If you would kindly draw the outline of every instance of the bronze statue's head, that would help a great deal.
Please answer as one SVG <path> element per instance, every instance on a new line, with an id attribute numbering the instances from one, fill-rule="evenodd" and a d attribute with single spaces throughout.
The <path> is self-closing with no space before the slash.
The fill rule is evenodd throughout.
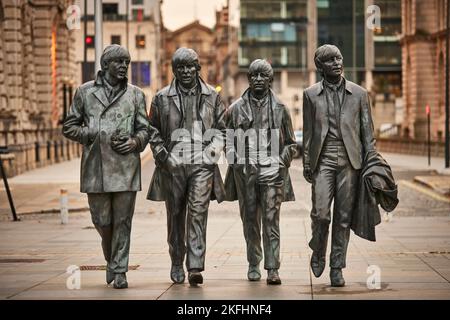
<path id="1" fill-rule="evenodd" d="M 255 59 L 250 65 L 247 74 L 251 92 L 257 96 L 264 96 L 268 92 L 273 81 L 273 70 L 270 64 L 266 60 L 260 59 Z"/>
<path id="2" fill-rule="evenodd" d="M 122 80 L 126 78 L 129 65 L 131 59 L 129 53 L 127 49 L 117 44 L 113 44 L 106 47 L 103 52 L 100 61 L 102 71 L 109 77 L 118 80 Z"/>
<path id="3" fill-rule="evenodd" d="M 315 52 L 314 61 L 317 69 L 325 79 L 333 81 L 340 79 L 343 72 L 343 58 L 341 53 L 339 49 L 334 45 L 326 44 L 319 47 Z"/>
<path id="4" fill-rule="evenodd" d="M 189 48 L 181 47 L 174 52 L 172 59 L 172 70 L 175 77 L 179 83 L 184 87 L 188 88 L 192 88 L 195 84 L 197 80 L 199 71 L 201 70 L 198 54 L 194 50 Z"/>

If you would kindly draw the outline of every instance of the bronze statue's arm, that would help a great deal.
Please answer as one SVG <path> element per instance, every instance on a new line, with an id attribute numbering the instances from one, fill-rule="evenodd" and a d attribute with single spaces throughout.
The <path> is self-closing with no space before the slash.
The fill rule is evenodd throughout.
<path id="1" fill-rule="evenodd" d="M 136 150 L 141 153 L 145 148 L 149 140 L 149 123 L 147 115 L 145 95 L 142 91 L 138 91 L 137 96 L 138 94 L 137 101 L 138 105 L 137 106 L 137 111 L 135 115 L 135 122 L 134 127 L 135 133 L 134 138 L 137 143 Z"/>
<path id="2" fill-rule="evenodd" d="M 312 136 L 312 113 L 311 102 L 305 90 L 303 96 L 303 164 L 304 168 L 310 168 L 310 160 L 309 153 L 310 143 Z"/>
<path id="3" fill-rule="evenodd" d="M 219 158 L 219 156 L 224 148 L 225 143 L 226 129 L 226 109 L 223 103 L 219 94 L 218 94 L 215 101 L 214 112 L 214 121 L 211 129 L 213 129 L 213 134 L 211 138 L 211 142 L 206 146 L 205 153 L 209 159 L 211 163 L 215 163 Z"/>
<path id="4" fill-rule="evenodd" d="M 161 125 L 160 108 L 163 106 L 162 101 L 157 101 L 161 98 L 157 95 L 155 95 L 152 100 L 149 116 L 149 141 L 153 154 L 154 158 L 160 163 L 164 163 L 169 155 L 169 154 L 164 145 L 164 141 L 161 134 Z"/>
<path id="5" fill-rule="evenodd" d="M 287 107 L 284 107 L 283 123 L 282 124 L 283 128 L 284 142 L 283 148 L 281 152 L 281 160 L 284 166 L 288 168 L 290 166 L 295 150 L 296 145 L 294 132 L 290 115 Z"/>
<path id="6" fill-rule="evenodd" d="M 312 111 L 312 105 L 310 100 L 305 90 L 303 96 L 303 169 L 304 169 L 303 173 L 304 177 L 307 182 L 312 183 L 312 174 L 310 166 L 310 160 L 309 151 L 313 132 L 312 131 L 313 122 Z"/>
<path id="7" fill-rule="evenodd" d="M 365 94 L 362 98 L 361 105 L 362 109 L 360 115 L 360 121 L 361 129 L 360 127 L 361 137 L 361 141 L 364 149 L 363 158 L 364 159 L 366 154 L 371 151 L 375 151 L 375 145 L 374 130 L 372 118 L 371 113 L 371 109 L 369 96 L 366 91 Z"/>
<path id="8" fill-rule="evenodd" d="M 85 106 L 85 99 L 82 90 L 77 89 L 70 109 L 67 115 L 63 124 L 62 132 L 65 137 L 72 140 L 76 141 L 84 145 L 89 145 L 95 140 L 96 132 L 94 123 L 86 123 L 85 119 L 87 119 L 87 117 L 84 110 Z"/>

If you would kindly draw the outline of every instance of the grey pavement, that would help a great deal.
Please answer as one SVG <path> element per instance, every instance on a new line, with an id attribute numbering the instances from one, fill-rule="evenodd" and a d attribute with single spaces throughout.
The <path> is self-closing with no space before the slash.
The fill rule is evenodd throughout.
<path id="1" fill-rule="evenodd" d="M 147 157 L 143 162 L 143 191 L 139 193 L 136 212 L 133 222 L 130 265 L 137 269 L 128 271 L 129 289 L 117 291 L 105 283 L 105 270 L 100 270 L 104 265 L 100 245 L 100 238 L 92 225 L 88 211 L 70 213 L 69 223 L 62 226 L 58 214 L 24 214 L 21 222 L 12 222 L 5 219 L 0 223 L 0 299 L 145 299 L 150 300 L 245 299 L 290 300 L 333 299 L 450 299 L 450 204 L 432 192 L 426 192 L 412 181 L 417 172 L 428 172 L 427 166 L 416 164 L 411 166 L 411 159 L 383 154 L 390 162 L 398 179 L 400 204 L 393 214 L 384 215 L 382 223 L 377 228 L 377 242 L 371 242 L 358 238 L 352 232 L 344 275 L 347 285 L 343 288 L 329 287 L 328 266 L 320 278 L 315 278 L 309 268 L 310 249 L 307 244 L 311 236 L 309 215 L 310 205 L 310 188 L 302 177 L 301 160 L 294 160 L 291 170 L 297 201 L 282 204 L 281 221 L 281 261 L 280 275 L 284 284 L 280 286 L 266 286 L 264 273 L 261 282 L 249 282 L 246 278 L 247 265 L 244 240 L 237 202 L 211 203 L 207 233 L 206 267 L 204 273 L 204 284 L 194 289 L 187 284 L 173 285 L 169 277 L 170 263 L 166 238 L 166 220 L 164 204 L 144 200 L 154 165 Z M 44 175 L 32 177 L 37 172 L 29 172 L 29 178 L 17 177 L 10 182 L 16 193 L 23 187 L 36 186 L 34 202 L 39 204 L 38 195 L 42 195 L 40 206 L 50 208 L 54 203 L 46 193 L 45 182 L 52 181 L 54 187 L 67 183 L 77 185 L 78 163 L 74 161 L 54 171 L 49 167 Z M 65 271 L 73 264 L 83 269 L 80 274 L 81 288 L 73 291 L 67 288 L 69 274 Z M 371 270 L 380 270 L 381 289 L 368 289 L 367 282 L 371 274 Z M 86 199 L 74 190 L 73 198 Z M 27 203 L 17 196 L 18 202 Z M 225 174 L 225 165 L 220 170 Z"/>

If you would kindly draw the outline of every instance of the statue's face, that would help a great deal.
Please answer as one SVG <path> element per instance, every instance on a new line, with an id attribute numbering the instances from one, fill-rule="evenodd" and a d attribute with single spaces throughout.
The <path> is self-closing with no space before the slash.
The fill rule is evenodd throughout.
<path id="1" fill-rule="evenodd" d="M 105 71 L 109 73 L 111 77 L 115 78 L 119 80 L 124 80 L 127 75 L 128 68 L 130 63 L 130 57 L 128 56 L 119 56 L 121 57 L 114 58 L 110 60 L 107 67 Z"/>
<path id="2" fill-rule="evenodd" d="M 256 95 L 260 95 L 264 94 L 269 90 L 271 82 L 271 75 L 268 73 L 263 71 L 257 70 L 253 72 L 248 76 L 249 80 L 249 83 L 251 91 L 255 93 Z"/>
<path id="3" fill-rule="evenodd" d="M 325 76 L 325 78 L 336 78 L 341 76 L 343 72 L 343 58 L 340 52 L 336 52 L 336 53 L 329 57 L 324 61 L 322 61 L 322 69 Z"/>
<path id="4" fill-rule="evenodd" d="M 180 82 L 182 86 L 188 88 L 192 88 L 195 84 L 197 76 L 197 70 L 196 66 L 194 62 L 182 62 L 177 65 L 177 66 L 175 70 L 175 75 L 176 79 Z"/>

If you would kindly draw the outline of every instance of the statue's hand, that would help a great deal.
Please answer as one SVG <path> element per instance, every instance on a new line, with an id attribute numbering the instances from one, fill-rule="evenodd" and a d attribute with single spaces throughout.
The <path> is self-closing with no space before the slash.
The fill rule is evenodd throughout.
<path id="1" fill-rule="evenodd" d="M 181 164 L 180 160 L 176 158 L 171 154 L 170 153 L 166 160 L 164 164 L 165 164 L 166 169 L 169 171 L 173 170 Z"/>
<path id="2" fill-rule="evenodd" d="M 137 146 L 137 142 L 134 138 L 129 136 L 127 137 L 122 136 L 117 140 L 113 141 L 111 145 L 112 145 L 113 150 L 119 153 L 124 155 L 132 152 L 136 150 Z"/>
<path id="3" fill-rule="evenodd" d="M 303 175 L 305 179 L 308 183 L 312 183 L 312 172 L 310 168 L 308 167 L 304 167 L 303 174 Z"/>

